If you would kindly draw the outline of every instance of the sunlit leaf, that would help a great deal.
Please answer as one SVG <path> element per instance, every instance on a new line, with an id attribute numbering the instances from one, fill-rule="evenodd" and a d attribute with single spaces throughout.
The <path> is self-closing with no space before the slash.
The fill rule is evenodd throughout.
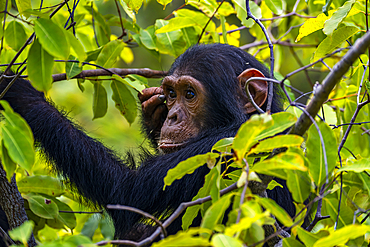
<path id="1" fill-rule="evenodd" d="M 370 170 L 370 160 L 369 158 L 365 158 L 363 159 L 356 160 L 353 162 L 349 161 L 347 165 L 345 165 L 337 171 L 338 173 L 341 172 L 348 171 L 352 171 L 358 173 L 365 171 L 366 171 Z"/>
<path id="2" fill-rule="evenodd" d="M 73 50 L 77 56 L 79 61 L 82 62 L 84 62 L 87 57 L 87 55 L 84 48 L 82 44 L 71 32 L 65 31 L 64 33 L 66 34 L 67 40 L 70 45 L 70 46 Z"/>
<path id="3" fill-rule="evenodd" d="M 31 221 L 25 221 L 21 226 L 17 227 L 12 230 L 8 232 L 9 236 L 15 241 L 19 241 L 23 243 L 26 247 L 27 246 L 27 242 L 31 236 L 33 227 L 34 227 L 34 223 Z"/>
<path id="4" fill-rule="evenodd" d="M 48 198 L 50 199 L 57 204 L 58 208 L 58 210 L 63 211 L 67 211 L 65 212 L 60 212 L 57 217 L 58 218 L 52 219 L 47 219 L 46 222 L 49 226 L 56 229 L 60 229 L 65 227 L 65 226 L 71 229 L 75 228 L 77 223 L 76 221 L 76 217 L 74 213 L 67 213 L 69 212 L 73 212 L 73 211 L 69 205 L 53 197 L 52 198 Z"/>
<path id="5" fill-rule="evenodd" d="M 145 85 L 144 85 L 138 80 L 132 77 L 128 78 L 123 78 L 115 74 L 113 74 L 112 77 L 114 79 L 135 89 L 139 92 L 141 92 L 144 88 L 145 90 Z"/>
<path id="6" fill-rule="evenodd" d="M 253 19 L 248 19 L 247 21 L 246 1 L 242 0 L 233 0 L 232 2 L 234 3 L 237 14 L 238 19 L 240 20 L 243 25 L 249 28 L 253 26 L 255 22 L 254 21 Z M 249 3 L 250 9 L 252 13 L 257 19 L 262 18 L 262 15 L 260 7 L 253 1 L 249 1 Z"/>
<path id="7" fill-rule="evenodd" d="M 21 193 L 26 194 L 33 192 L 36 193 L 40 193 L 54 197 L 62 196 L 61 195 L 65 193 L 65 189 L 64 187 L 59 179 L 48 176 L 40 175 L 36 175 L 34 176 L 28 176 L 17 182 L 17 184 L 18 188 Z"/>
<path id="8" fill-rule="evenodd" d="M 35 32 L 38 39 L 43 49 L 45 49 L 48 53 L 57 58 L 68 59 L 70 51 L 70 47 L 66 37 L 62 28 L 55 24 L 52 20 L 39 18 L 35 22 Z"/>
<path id="9" fill-rule="evenodd" d="M 299 42 L 303 37 L 308 36 L 308 35 L 324 28 L 325 21 L 327 21 L 332 15 L 334 11 L 329 11 L 329 15 L 327 16 L 323 13 L 319 14 L 316 18 L 310 18 L 306 20 L 304 24 L 300 27 L 299 32 L 299 34 L 296 39 L 296 42 Z"/>
<path id="10" fill-rule="evenodd" d="M 267 6 L 268 6 L 271 11 L 277 15 L 279 15 L 283 13 L 283 2 L 280 0 L 266 0 L 265 2 Z"/>
<path id="11" fill-rule="evenodd" d="M 343 42 L 355 34 L 360 31 L 357 27 L 349 26 L 345 26 L 340 28 L 333 32 L 332 36 L 330 37 L 325 38 L 319 45 L 312 60 L 315 61 L 323 57 L 327 54 L 331 52 L 336 48 Z"/>
<path id="12" fill-rule="evenodd" d="M 168 23 L 168 24 L 156 30 L 155 33 L 157 34 L 169 32 L 177 30 L 179 30 L 182 28 L 189 27 L 197 25 L 197 24 L 192 18 L 186 17 L 178 17 L 171 19 Z"/>
<path id="13" fill-rule="evenodd" d="M 41 91 L 49 91 L 52 86 L 53 79 L 52 76 L 52 72 L 54 63 L 54 59 L 40 44 L 37 38 L 32 45 L 29 51 L 28 57 L 27 68 L 29 79 L 31 81 L 35 88 Z"/>
<path id="14" fill-rule="evenodd" d="M 66 62 L 65 71 L 66 69 L 66 75 L 67 79 L 70 79 L 76 76 L 82 72 L 82 66 L 77 62 Z M 75 57 L 71 56 L 70 56 L 69 60 L 75 60 Z"/>
<path id="15" fill-rule="evenodd" d="M 29 14 L 23 13 L 27 10 L 32 9 L 31 0 L 15 0 L 18 10 L 19 13 L 24 15 L 24 16 L 28 18 L 29 16 Z"/>
<path id="16" fill-rule="evenodd" d="M 169 170 L 168 171 L 166 176 L 164 179 L 164 190 L 166 186 L 170 186 L 175 180 L 180 179 L 187 174 L 191 174 L 192 173 L 198 168 L 204 165 L 205 164 L 213 164 L 216 162 L 216 158 L 220 155 L 216 153 L 207 153 L 205 154 L 200 154 L 189 158 L 183 161 L 176 165 L 177 166 Z"/>
<path id="17" fill-rule="evenodd" d="M 156 39 L 154 26 L 151 26 L 146 29 L 141 29 L 140 32 L 140 39 L 143 45 L 148 49 L 154 50 L 158 50 L 155 39 Z M 166 26 L 162 27 L 165 28 Z M 172 18 L 171 20 L 173 20 Z"/>
<path id="18" fill-rule="evenodd" d="M 35 154 L 33 144 L 33 136 L 30 128 L 26 122 L 19 114 L 14 112 L 10 107 L 9 103 L 5 101 L 0 102 L 4 110 L 2 113 L 5 119 L 5 124 L 1 125 L 1 131 L 3 139 L 3 142 L 6 148 L 11 159 L 18 164 L 23 168 L 30 172 L 34 163 L 35 158 Z"/>
<path id="19" fill-rule="evenodd" d="M 244 246 L 243 244 L 239 239 L 228 236 L 224 234 L 217 234 L 213 236 L 211 241 L 212 245 L 212 246 L 219 247 L 240 247 Z"/>
<path id="20" fill-rule="evenodd" d="M 6 176 L 9 182 L 10 182 L 13 175 L 17 167 L 17 165 L 10 157 L 8 151 L 5 146 L 4 141 L 5 140 L 1 140 L 1 161 L 4 169 L 6 173 Z"/>
<path id="21" fill-rule="evenodd" d="M 283 238 L 283 246 L 286 247 L 305 247 L 301 242 L 294 237 L 290 237 L 288 238 Z"/>
<path id="22" fill-rule="evenodd" d="M 318 240 L 313 246 L 316 247 L 330 247 L 334 246 L 343 245 L 348 242 L 349 239 L 354 239 L 364 235 L 369 232 L 370 232 L 370 226 L 366 225 L 349 225 L 345 227 L 344 227 L 333 232 L 330 232 L 330 236 L 324 237 Z"/>
<path id="23" fill-rule="evenodd" d="M 265 129 L 259 134 L 255 137 L 255 140 L 260 140 L 270 136 L 274 136 L 274 135 L 282 132 L 293 125 L 297 120 L 297 119 L 293 114 L 286 112 L 280 112 L 271 115 L 273 120 L 273 125 Z"/>
<path id="24" fill-rule="evenodd" d="M 157 47 L 164 53 L 175 56 L 176 57 L 183 53 L 186 46 L 186 44 L 182 36 L 182 32 L 179 30 L 175 31 L 163 33 L 160 33 L 156 34 L 157 40 Z M 158 19 L 157 18 L 155 26 L 157 30 L 163 27 L 168 24 L 168 21 Z"/>
<path id="25" fill-rule="evenodd" d="M 274 136 L 274 137 L 263 140 L 256 145 L 255 147 L 250 150 L 250 153 L 257 153 L 261 152 L 270 151 L 276 148 L 285 147 L 300 146 L 304 140 L 302 137 L 295 135 L 281 135 L 279 136 Z"/>
<path id="26" fill-rule="evenodd" d="M 20 23 L 16 21 L 11 21 L 8 25 L 5 31 L 5 38 L 8 45 L 12 48 L 17 51 L 22 47 L 28 38 L 28 37 L 25 31 L 24 26 Z"/>
<path id="27" fill-rule="evenodd" d="M 259 115 L 254 115 L 245 123 L 241 126 L 236 135 L 232 146 L 236 155 L 239 160 L 243 160 L 242 159 L 246 153 L 251 147 L 258 142 L 254 138 L 264 130 L 268 128 L 273 125 L 273 120 L 271 116 L 267 114 Z"/>
<path id="28" fill-rule="evenodd" d="M 175 235 L 171 235 L 158 242 L 154 243 L 153 243 L 152 247 L 169 247 L 180 246 L 184 247 L 199 246 L 210 246 L 209 243 L 208 239 L 200 237 L 199 236 L 201 233 L 210 235 L 211 233 L 212 232 L 207 229 L 202 229 L 195 228 L 191 229 L 188 229 L 190 230 L 184 232 L 180 231 Z"/>
<path id="29" fill-rule="evenodd" d="M 350 11 L 352 7 L 355 2 L 355 0 L 348 0 L 350 1 L 346 1 L 343 6 L 337 9 L 331 17 L 331 18 L 326 21 L 325 22 L 324 26 L 323 31 L 326 35 L 329 35 L 333 33 L 333 32 L 343 20 L 347 15 Z"/>
<path id="30" fill-rule="evenodd" d="M 129 7 L 124 0 L 120 0 L 120 3 L 126 14 L 132 19 L 134 24 L 136 23 L 136 17 L 135 13 L 132 9 L 132 8 Z"/>
<path id="31" fill-rule="evenodd" d="M 121 41 L 117 40 L 113 40 L 104 46 L 97 59 L 97 64 L 105 68 L 111 68 L 116 62 L 119 57 L 121 52 L 124 47 L 124 43 Z"/>
<path id="32" fill-rule="evenodd" d="M 325 230 L 320 231 L 317 233 L 312 233 L 307 231 L 300 227 L 297 227 L 297 230 L 299 238 L 307 247 L 312 247 L 316 241 L 320 239 L 329 235 L 329 232 Z"/>
<path id="33" fill-rule="evenodd" d="M 128 7 L 132 9 L 137 13 L 141 6 L 142 6 L 143 0 L 123 0 L 127 5 Z M 170 0 L 166 0 L 167 2 Z"/>

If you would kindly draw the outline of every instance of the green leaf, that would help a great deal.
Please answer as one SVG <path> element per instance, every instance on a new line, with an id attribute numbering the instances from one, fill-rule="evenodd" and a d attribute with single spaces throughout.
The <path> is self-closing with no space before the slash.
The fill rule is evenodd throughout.
<path id="1" fill-rule="evenodd" d="M 346 1 L 343 6 L 337 9 L 334 13 L 331 18 L 326 21 L 325 22 L 324 26 L 323 31 L 326 35 L 329 35 L 333 33 L 333 32 L 348 14 L 350 11 L 352 7 L 355 2 L 355 0 L 348 0 L 350 1 Z"/>
<path id="2" fill-rule="evenodd" d="M 218 201 L 211 205 L 211 206 L 206 212 L 202 220 L 201 227 L 204 228 L 208 229 L 213 230 L 214 228 L 220 221 L 223 217 L 225 212 L 229 206 L 231 201 L 230 202 L 231 197 L 235 194 L 232 193 L 228 193 L 230 194 L 225 195 L 218 200 Z"/>
<path id="3" fill-rule="evenodd" d="M 177 30 L 180 30 L 181 28 L 190 27 L 197 25 L 198 25 L 192 18 L 186 17 L 176 17 L 174 18 L 169 20 L 167 25 L 164 26 L 156 30 L 155 33 L 157 34 L 169 32 Z"/>
<path id="4" fill-rule="evenodd" d="M 172 2 L 172 0 L 157 0 L 158 3 L 164 6 L 163 10 L 164 8 L 165 10 L 165 8 L 168 4 Z"/>
<path id="5" fill-rule="evenodd" d="M 108 106 L 107 93 L 103 85 L 99 82 L 95 82 L 94 85 L 93 105 L 93 113 L 94 115 L 93 120 L 105 116 L 106 112 L 107 112 Z"/>
<path id="6" fill-rule="evenodd" d="M 68 59 L 70 51 L 69 43 L 68 42 L 64 30 L 49 19 L 44 19 L 40 18 L 35 21 L 35 32 L 38 39 L 43 48 L 50 54 L 54 57 L 65 59 Z"/>
<path id="7" fill-rule="evenodd" d="M 81 235 L 82 234 L 90 238 L 91 240 L 94 235 L 94 234 L 98 227 L 101 220 L 101 215 L 99 214 L 94 214 L 90 216 L 90 217 L 86 222 L 83 227 L 81 231 Z"/>
<path id="8" fill-rule="evenodd" d="M 205 181 L 203 186 L 198 192 L 196 196 L 192 198 L 192 201 L 208 196 L 213 186 L 216 182 L 217 177 L 220 175 L 218 170 L 214 167 L 205 177 Z M 195 205 L 186 209 L 186 211 L 182 218 L 182 228 L 183 230 L 187 230 L 190 226 L 197 215 L 202 206 L 200 205 Z"/>
<path id="9" fill-rule="evenodd" d="M 277 155 L 270 159 L 267 159 L 261 162 L 256 163 L 252 168 L 251 166 L 250 172 L 254 172 L 269 175 L 278 177 L 283 179 L 287 179 L 286 170 L 293 170 L 306 171 L 307 169 L 304 164 L 304 160 L 302 156 L 296 153 L 282 153 Z"/>
<path id="10" fill-rule="evenodd" d="M 194 0 L 187 0 L 187 4 L 192 6 L 200 10 L 209 18 L 213 16 L 214 15 L 217 19 L 221 16 L 227 17 L 228 16 L 236 13 L 234 9 L 230 3 L 228 2 L 223 2 L 221 6 L 218 6 L 221 4 L 215 0 L 202 1 Z M 216 9 L 218 9 L 218 10 L 215 14 Z"/>
<path id="11" fill-rule="evenodd" d="M 19 164 L 20 166 L 28 171 L 31 171 L 35 159 L 35 155 L 33 143 L 33 136 L 30 128 L 26 122 L 19 114 L 14 112 L 6 101 L 0 101 L 0 102 L 4 109 L 3 114 L 5 118 L 5 124 L 1 125 L 1 130 L 4 144 L 7 150 L 10 157 L 14 162 Z"/>
<path id="12" fill-rule="evenodd" d="M 54 59 L 40 44 L 38 39 L 36 39 L 31 47 L 29 51 L 27 66 L 28 75 L 29 79 L 37 90 L 47 92 L 52 86 L 53 79 L 52 76 L 52 72 L 54 63 Z"/>
<path id="13" fill-rule="evenodd" d="M 311 181 L 309 176 L 307 172 L 300 171 L 296 170 L 288 170 L 286 171 L 287 177 L 287 185 L 290 191 L 295 202 L 302 203 L 309 197 L 311 190 Z"/>
<path id="14" fill-rule="evenodd" d="M 279 183 L 274 180 L 272 180 L 268 185 L 267 189 L 269 190 L 273 190 L 276 186 L 277 187 L 283 188 L 283 186 Z"/>
<path id="15" fill-rule="evenodd" d="M 260 205 L 274 215 L 279 222 L 285 226 L 289 227 L 293 225 L 293 221 L 287 212 L 274 201 L 272 199 L 268 198 L 263 198 L 259 197 L 258 200 L 257 200 Z"/>
<path id="16" fill-rule="evenodd" d="M 64 30 L 64 32 L 67 38 L 67 40 L 70 46 L 74 51 L 77 56 L 79 61 L 82 62 L 87 58 L 87 55 L 83 46 L 81 42 L 82 41 L 77 40 L 77 38 L 70 32 Z"/>
<path id="17" fill-rule="evenodd" d="M 252 27 L 254 24 L 255 23 L 253 19 L 247 19 L 246 2 L 243 0 L 232 0 L 235 6 L 235 11 L 236 9 L 238 19 L 240 20 L 242 24 L 248 28 Z M 250 9 L 253 15 L 258 19 L 262 18 L 262 13 L 260 8 L 255 2 L 251 1 L 250 1 L 249 2 Z"/>
<path id="18" fill-rule="evenodd" d="M 168 171 L 166 176 L 164 179 L 164 190 L 166 186 L 170 186 L 175 180 L 180 179 L 187 174 L 191 174 L 192 173 L 198 168 L 204 165 L 205 164 L 210 164 L 214 165 L 216 161 L 216 158 L 220 157 L 219 156 L 219 154 L 215 153 L 205 153 L 207 154 L 202 154 L 191 157 L 183 161 L 178 164 L 173 168 L 169 170 Z"/>
<path id="19" fill-rule="evenodd" d="M 281 15 L 283 12 L 283 4 L 281 0 L 266 0 L 265 2 L 268 7 L 271 11 L 277 15 Z"/>
<path id="20" fill-rule="evenodd" d="M 30 15 L 23 13 L 27 10 L 28 10 L 32 9 L 31 0 L 15 0 L 18 10 L 19 13 L 24 15 L 27 19 L 29 16 Z"/>
<path id="21" fill-rule="evenodd" d="M 140 29 L 140 39 L 142 43 L 147 49 L 154 50 L 158 50 L 156 43 L 155 29 L 153 25 L 151 26 L 150 26 L 146 29 Z"/>
<path id="22" fill-rule="evenodd" d="M 32 192 L 37 193 L 41 193 L 49 196 L 56 197 L 60 196 L 65 193 L 65 189 L 60 180 L 57 179 L 49 176 L 41 175 L 36 175 L 34 176 L 28 176 L 17 182 L 17 185 L 20 192 L 24 194 L 27 194 Z"/>
<path id="23" fill-rule="evenodd" d="M 135 98 L 134 98 L 129 90 L 126 85 L 121 82 L 116 80 L 112 80 L 111 87 L 113 92 L 112 99 L 113 99 L 115 103 L 115 107 L 117 108 L 131 125 L 134 121 L 137 115 L 137 106 Z"/>
<path id="24" fill-rule="evenodd" d="M 134 24 L 136 23 L 136 17 L 134 11 L 133 12 L 132 8 L 128 7 L 128 6 L 124 0 L 120 0 L 120 3 L 126 14 L 132 19 Z"/>
<path id="25" fill-rule="evenodd" d="M 115 229 L 112 221 L 108 215 L 106 214 L 104 214 L 104 216 L 100 221 L 99 226 L 102 234 L 105 239 L 109 239 L 112 240 L 114 239 L 114 235 Z"/>
<path id="26" fill-rule="evenodd" d="M 175 31 L 163 33 L 160 33 L 156 34 L 157 40 L 157 46 L 161 53 L 163 53 L 171 55 L 176 57 L 183 53 L 185 49 L 186 45 L 186 44 L 182 36 L 182 32 L 179 30 Z M 168 21 L 158 19 L 157 18 L 155 26 L 157 30 L 163 27 L 168 24 Z"/>
<path id="27" fill-rule="evenodd" d="M 212 237 L 212 241 L 211 242 L 213 247 L 240 247 L 244 246 L 242 242 L 238 239 L 228 236 L 224 234 L 217 234 Z"/>
<path id="28" fill-rule="evenodd" d="M 360 31 L 357 27 L 351 26 L 344 26 L 334 31 L 331 37 L 330 36 L 324 39 L 319 45 L 312 60 L 313 61 L 315 61 L 323 57 L 331 52 L 340 45 L 346 40 L 355 34 Z"/>
<path id="29" fill-rule="evenodd" d="M 326 237 L 324 237 L 318 240 L 314 245 L 314 247 L 330 247 L 334 246 L 343 245 L 348 242 L 349 239 L 355 239 L 366 234 L 366 233 L 370 232 L 370 226 L 366 225 L 349 225 L 330 233 L 330 235 Z"/>
<path id="30" fill-rule="evenodd" d="M 232 137 L 228 138 L 226 138 L 222 139 L 217 142 L 216 143 L 212 148 L 212 151 L 225 152 L 228 147 L 231 147 L 232 143 L 233 145 L 234 138 Z"/>
<path id="31" fill-rule="evenodd" d="M 276 148 L 285 147 L 290 147 L 299 146 L 303 143 L 304 139 L 302 137 L 295 135 L 278 135 L 280 136 L 275 136 L 271 138 L 263 140 L 256 145 L 255 147 L 250 150 L 250 153 L 257 153 L 261 152 L 270 151 Z"/>
<path id="32" fill-rule="evenodd" d="M 127 6 L 133 10 L 137 13 L 141 6 L 142 6 L 143 0 L 124 0 L 124 1 L 127 5 Z M 165 1 L 163 2 L 169 2 L 167 1 L 169 0 Z"/>
<path id="33" fill-rule="evenodd" d="M 306 247 L 303 244 L 294 237 L 290 237 L 288 238 L 283 238 L 283 246 L 286 247 Z"/>
<path id="34" fill-rule="evenodd" d="M 197 236 L 194 237 L 194 235 L 207 234 L 211 234 L 212 232 L 206 229 L 193 228 L 185 232 L 180 231 L 175 235 L 171 235 L 165 238 L 158 242 L 154 243 L 153 243 L 152 247 L 171 247 L 178 246 L 185 247 L 206 246 L 210 246 L 208 239 L 207 239 Z"/>
<path id="35" fill-rule="evenodd" d="M 17 165 L 10 157 L 8 151 L 5 146 L 4 141 L 5 140 L 1 140 L 1 151 L 2 149 L 1 156 L 1 161 L 4 169 L 6 173 L 6 176 L 9 182 L 11 182 L 11 179 L 17 167 Z"/>
<path id="36" fill-rule="evenodd" d="M 57 204 L 53 201 L 42 196 L 33 194 L 34 193 L 32 193 L 22 196 L 28 201 L 30 209 L 34 214 L 42 218 L 49 219 L 54 219 L 58 217 L 58 208 Z"/>
<path id="37" fill-rule="evenodd" d="M 329 232 L 325 230 L 322 230 L 317 233 L 312 233 L 307 231 L 300 227 L 297 227 L 297 230 L 299 238 L 307 247 L 312 247 L 316 241 L 329 235 Z"/>
<path id="38" fill-rule="evenodd" d="M 57 217 L 58 218 L 52 219 L 47 219 L 46 222 L 49 226 L 56 229 L 61 229 L 65 227 L 63 226 L 66 226 L 71 229 L 75 228 L 77 223 L 76 221 L 76 217 L 74 213 L 68 213 L 60 212 Z M 71 212 L 73 211 L 69 205 L 65 203 L 64 203 L 57 199 L 53 197 L 52 197 L 48 199 L 50 199 L 57 204 L 59 212 L 60 211 L 67 211 Z"/>
<path id="39" fill-rule="evenodd" d="M 330 195 L 323 198 L 323 208 L 325 209 L 326 213 L 330 215 L 330 218 L 336 220 L 338 216 L 338 228 L 341 228 L 345 226 L 349 225 L 353 223 L 353 218 L 354 212 L 350 207 L 346 206 L 346 203 L 342 201 L 341 205 L 340 212 L 338 212 L 338 207 L 339 201 L 334 195 Z"/>
<path id="40" fill-rule="evenodd" d="M 297 120 L 297 119 L 293 114 L 286 112 L 281 112 L 273 114 L 271 116 L 273 120 L 273 124 L 272 126 L 265 129 L 259 134 L 255 137 L 255 140 L 260 140 L 270 136 L 274 136 L 274 135 L 282 132 L 293 125 Z"/>
<path id="41" fill-rule="evenodd" d="M 111 68 L 115 64 L 119 57 L 121 52 L 124 48 L 124 44 L 122 41 L 118 40 L 114 40 L 104 45 L 104 46 L 97 59 L 97 64 L 105 68 Z"/>
<path id="42" fill-rule="evenodd" d="M 370 158 L 362 158 L 364 159 L 355 160 L 354 162 L 348 161 L 346 165 L 341 168 L 337 170 L 337 174 L 338 173 L 346 171 L 352 171 L 358 173 L 365 171 L 369 171 L 370 169 Z"/>
<path id="43" fill-rule="evenodd" d="M 238 160 L 242 160 L 251 147 L 257 143 L 255 139 L 263 130 L 268 128 L 273 125 L 273 120 L 271 116 L 267 114 L 262 114 L 260 115 L 253 115 L 246 123 L 242 124 L 236 135 L 234 140 L 233 145 L 234 152 Z"/>
<path id="44" fill-rule="evenodd" d="M 23 46 L 26 41 L 27 41 L 28 37 L 25 31 L 24 26 L 20 23 L 16 21 L 11 21 L 8 25 L 5 31 L 5 38 L 8 45 L 13 49 L 17 51 Z"/>
<path id="45" fill-rule="evenodd" d="M 27 244 L 28 239 L 31 237 L 33 226 L 34 228 L 34 223 L 31 221 L 25 221 L 21 226 L 17 227 L 12 230 L 8 232 L 9 236 L 15 241 L 19 241 L 23 243 L 25 246 L 29 246 Z"/>
<path id="46" fill-rule="evenodd" d="M 82 72 L 82 66 L 77 62 L 66 62 L 65 67 L 67 80 L 68 80 L 78 75 Z M 75 60 L 75 58 L 74 56 L 70 56 L 69 60 Z"/>
<path id="47" fill-rule="evenodd" d="M 64 242 L 64 243 L 71 244 L 73 246 L 82 246 L 86 247 L 91 246 L 88 244 L 93 244 L 91 240 L 87 237 L 83 235 L 73 235 L 71 236 L 67 236 L 63 238 Z"/>
<path id="48" fill-rule="evenodd" d="M 299 32 L 299 34 L 296 39 L 296 42 L 299 42 L 302 38 L 307 36 L 310 34 L 315 32 L 316 31 L 323 29 L 325 22 L 326 21 L 331 17 L 334 11 L 329 11 L 329 15 L 327 16 L 323 13 L 319 14 L 316 18 L 310 18 L 306 20 L 304 24 L 300 27 Z"/>
<path id="49" fill-rule="evenodd" d="M 121 76 L 114 74 L 112 76 L 113 79 L 118 81 L 133 88 L 139 92 L 141 92 L 144 88 L 145 90 L 145 85 L 142 84 L 141 81 L 137 80 L 136 79 L 135 77 L 123 78 Z"/>
<path id="50" fill-rule="evenodd" d="M 309 161 L 309 169 L 314 181 L 319 188 L 321 184 L 325 182 L 326 176 L 326 169 L 324 160 L 324 156 L 322 146 L 318 132 L 315 125 L 311 125 L 308 131 L 308 136 L 306 144 L 307 152 L 306 156 Z M 319 127 L 321 133 L 324 140 L 325 147 L 327 160 L 328 172 L 332 172 L 336 164 L 337 154 L 337 146 L 336 141 L 333 130 L 325 123 L 321 121 L 317 123 Z"/>

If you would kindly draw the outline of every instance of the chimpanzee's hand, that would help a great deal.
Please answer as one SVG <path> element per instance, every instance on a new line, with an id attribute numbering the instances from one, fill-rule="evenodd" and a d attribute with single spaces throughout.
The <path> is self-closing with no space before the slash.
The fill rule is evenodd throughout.
<path id="1" fill-rule="evenodd" d="M 146 88 L 138 95 L 142 105 L 142 111 L 144 123 L 148 132 L 155 132 L 154 135 L 158 135 L 165 120 L 167 116 L 168 111 L 166 105 L 164 104 L 165 98 L 163 93 L 163 89 L 159 87 L 153 87 L 151 88 Z"/>

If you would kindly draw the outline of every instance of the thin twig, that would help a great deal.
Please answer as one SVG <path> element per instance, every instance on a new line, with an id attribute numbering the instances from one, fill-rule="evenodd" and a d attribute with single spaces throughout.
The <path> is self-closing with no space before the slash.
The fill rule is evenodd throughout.
<path id="1" fill-rule="evenodd" d="M 215 10 L 212 15 L 207 22 L 205 26 L 204 26 L 200 36 L 199 37 L 197 44 L 199 44 L 202 37 L 204 33 L 206 28 L 219 9 L 224 2 L 226 0 L 222 0 L 222 1 L 219 5 Z"/>

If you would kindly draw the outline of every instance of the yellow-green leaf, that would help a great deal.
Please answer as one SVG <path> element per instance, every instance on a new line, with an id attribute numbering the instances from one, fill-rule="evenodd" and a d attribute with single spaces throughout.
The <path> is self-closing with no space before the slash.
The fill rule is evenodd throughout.
<path id="1" fill-rule="evenodd" d="M 97 60 L 97 64 L 105 68 L 110 68 L 115 64 L 117 60 L 120 56 L 121 51 L 124 49 L 124 44 L 122 41 L 118 40 L 114 40 L 104 45 L 104 46 L 102 50 L 99 54 Z"/>
<path id="2" fill-rule="evenodd" d="M 18 188 L 21 193 L 26 194 L 33 192 L 34 193 L 39 193 L 54 197 L 58 197 L 65 193 L 65 189 L 60 180 L 57 179 L 49 176 L 41 175 L 36 175 L 34 176 L 28 176 L 17 182 L 17 184 Z"/>
<path id="3" fill-rule="evenodd" d="M 57 204 L 53 201 L 42 196 L 33 194 L 34 193 L 32 193 L 22 196 L 28 201 L 30 209 L 33 213 L 42 218 L 49 219 L 56 219 L 59 213 Z"/>
<path id="4" fill-rule="evenodd" d="M 244 246 L 242 242 L 239 239 L 228 236 L 224 234 L 217 234 L 212 237 L 212 246 L 217 247 L 240 247 Z"/>
<path id="5" fill-rule="evenodd" d="M 54 57 L 65 59 L 68 59 L 70 51 L 70 47 L 66 37 L 63 29 L 52 21 L 53 20 L 40 18 L 35 21 L 35 32 L 38 39 L 43 48 L 50 54 Z"/>
<path id="6" fill-rule="evenodd" d="M 187 174 L 189 174 L 193 173 L 196 169 L 205 164 L 214 164 L 219 156 L 219 154 L 215 153 L 205 153 L 207 154 L 202 154 L 191 157 L 183 161 L 178 164 L 173 168 L 169 170 L 168 171 L 166 176 L 164 179 L 164 190 L 166 186 L 170 186 L 175 180 L 180 179 Z"/>
<path id="7" fill-rule="evenodd" d="M 350 239 L 355 239 L 366 234 L 366 233 L 370 232 L 370 226 L 366 225 L 349 225 L 333 232 L 330 232 L 330 235 L 319 240 L 312 246 L 317 247 L 329 247 L 341 245 L 341 246 L 346 244 Z"/>
<path id="8" fill-rule="evenodd" d="M 16 21 L 11 21 L 8 25 L 5 31 L 5 39 L 8 45 L 13 49 L 17 51 L 22 47 L 28 38 L 28 37 L 25 31 L 24 26 L 20 23 Z"/>
<path id="9" fill-rule="evenodd" d="M 334 11 L 329 11 L 329 15 L 328 16 L 323 13 L 319 14 L 316 18 L 310 18 L 306 20 L 304 24 L 300 27 L 299 32 L 299 34 L 296 39 L 296 42 L 299 42 L 303 37 L 307 36 L 312 33 L 319 30 L 323 29 L 325 22 L 326 21 L 331 17 Z"/>
<path id="10" fill-rule="evenodd" d="M 325 22 L 324 26 L 323 31 L 326 35 L 329 35 L 333 33 L 333 32 L 343 20 L 347 15 L 350 11 L 352 7 L 355 2 L 355 0 L 348 0 L 350 1 L 346 1 L 343 6 L 337 9 L 331 17 L 331 18 L 326 21 Z"/>
<path id="11" fill-rule="evenodd" d="M 34 223 L 31 221 L 25 221 L 22 225 L 13 229 L 8 233 L 11 238 L 15 241 L 19 241 L 23 243 L 26 247 L 27 246 L 27 242 L 29 239 L 32 233 L 32 230 L 34 226 Z"/>
<path id="12" fill-rule="evenodd" d="M 261 152 L 270 151 L 276 148 L 284 147 L 288 147 L 299 146 L 303 143 L 304 139 L 302 137 L 295 135 L 278 135 L 280 136 L 275 136 L 271 138 L 263 140 L 256 145 L 256 147 L 252 148 L 249 153 L 257 153 Z"/>

